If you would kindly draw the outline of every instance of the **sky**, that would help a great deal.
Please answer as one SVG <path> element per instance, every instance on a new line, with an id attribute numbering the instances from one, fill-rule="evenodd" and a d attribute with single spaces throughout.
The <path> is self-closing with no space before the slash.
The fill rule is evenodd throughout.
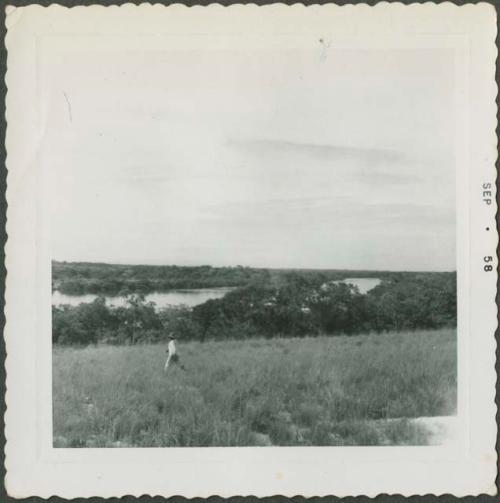
<path id="1" fill-rule="evenodd" d="M 443 50 L 314 50 L 126 51 L 100 51 L 95 48 L 41 56 L 41 105 L 46 124 L 39 154 L 51 188 L 52 253 L 55 260 L 142 264 L 152 264 L 405 270 L 455 270 L 455 229 L 454 82 L 453 53 Z"/>

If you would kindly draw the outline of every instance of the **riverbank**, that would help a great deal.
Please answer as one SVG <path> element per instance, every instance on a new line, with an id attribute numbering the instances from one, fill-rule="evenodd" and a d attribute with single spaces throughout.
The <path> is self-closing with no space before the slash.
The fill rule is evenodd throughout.
<path id="1" fill-rule="evenodd" d="M 218 288 L 188 289 L 173 290 L 166 292 L 155 292 L 144 295 L 144 302 L 153 302 L 158 309 L 171 306 L 182 306 L 193 307 L 209 300 L 221 298 L 227 293 L 233 290 L 235 287 L 220 287 Z M 57 306 L 67 305 L 72 306 L 77 306 L 82 303 L 92 303 L 98 296 L 97 294 L 71 295 L 64 294 L 56 290 L 52 294 L 52 305 Z M 107 306 L 122 307 L 126 307 L 129 296 L 102 296 Z"/>

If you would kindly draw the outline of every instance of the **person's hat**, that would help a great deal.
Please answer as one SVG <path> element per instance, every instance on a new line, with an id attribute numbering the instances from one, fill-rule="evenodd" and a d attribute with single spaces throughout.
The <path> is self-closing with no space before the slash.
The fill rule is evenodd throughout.
<path id="1" fill-rule="evenodd" d="M 173 333 L 169 333 L 168 337 L 171 339 L 176 339 L 176 338 Z"/>

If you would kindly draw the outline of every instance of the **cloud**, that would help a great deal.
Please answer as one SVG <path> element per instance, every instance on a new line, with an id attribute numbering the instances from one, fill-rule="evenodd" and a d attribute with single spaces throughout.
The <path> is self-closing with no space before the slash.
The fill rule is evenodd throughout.
<path id="1" fill-rule="evenodd" d="M 230 140 L 228 144 L 258 155 L 278 154 L 285 155 L 302 155 L 318 159 L 325 159 L 333 161 L 338 160 L 351 160 L 364 162 L 385 163 L 391 164 L 405 162 L 405 155 L 398 151 L 387 149 L 366 148 L 301 142 L 280 140 L 262 139 L 256 140 Z"/>
<path id="2" fill-rule="evenodd" d="M 306 197 L 302 198 L 276 199 L 264 201 L 231 202 L 207 207 L 202 219 L 206 221 L 231 222 L 235 224 L 257 224 L 265 226 L 289 226 L 294 227 L 320 225 L 340 229 L 351 229 L 357 233 L 361 229 L 370 230 L 407 227 L 411 229 L 432 230 L 454 229 L 455 213 L 452 208 L 423 204 L 377 203 L 368 203 L 347 198 L 315 198 Z"/>
<path id="3" fill-rule="evenodd" d="M 352 180 L 360 183 L 401 185 L 412 183 L 419 183 L 423 180 L 415 172 L 416 160 L 397 150 L 344 146 L 337 145 L 266 139 L 258 139 L 256 140 L 230 140 L 227 144 L 243 153 L 257 158 L 263 161 L 289 160 L 291 162 L 304 161 L 305 170 L 309 168 L 311 162 L 325 166 L 331 170 L 331 165 L 335 166 L 335 176 L 342 176 L 345 181 Z"/>

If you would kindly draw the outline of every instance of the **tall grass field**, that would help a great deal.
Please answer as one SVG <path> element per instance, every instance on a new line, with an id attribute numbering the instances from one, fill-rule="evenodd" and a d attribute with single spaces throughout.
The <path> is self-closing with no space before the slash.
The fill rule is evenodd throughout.
<path id="1" fill-rule="evenodd" d="M 55 447 L 155 447 L 180 446 L 423 445 L 431 443 L 425 427 L 406 418 L 451 415 L 456 413 L 456 331 L 452 329 L 349 336 L 276 339 L 250 339 L 239 341 L 178 342 L 178 352 L 186 370 L 172 365 L 164 375 L 165 345 L 62 347 L 56 345 L 53 350 L 53 431 Z"/>

